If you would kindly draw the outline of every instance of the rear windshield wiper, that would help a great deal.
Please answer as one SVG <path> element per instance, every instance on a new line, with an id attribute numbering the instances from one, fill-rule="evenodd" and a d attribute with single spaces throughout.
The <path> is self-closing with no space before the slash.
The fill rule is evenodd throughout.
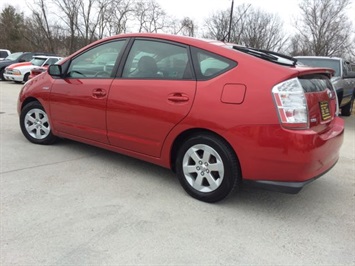
<path id="1" fill-rule="evenodd" d="M 295 66 L 297 63 L 297 59 L 294 58 L 286 55 L 271 51 L 251 48 L 233 45 L 233 49 L 252 55 L 269 61 L 288 66 Z M 284 59 L 291 61 L 290 63 L 283 61 L 283 62 L 278 60 L 281 59 L 279 58 Z"/>

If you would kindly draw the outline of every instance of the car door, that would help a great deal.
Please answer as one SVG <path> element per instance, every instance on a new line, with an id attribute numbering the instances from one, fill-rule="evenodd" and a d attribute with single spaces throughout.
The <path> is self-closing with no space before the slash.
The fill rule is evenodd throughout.
<path id="1" fill-rule="evenodd" d="M 111 145 L 150 156 L 159 157 L 164 140 L 173 127 L 187 115 L 191 108 L 194 99 L 196 87 L 196 81 L 193 77 L 188 47 L 166 42 L 143 39 L 137 39 L 133 43 L 122 72 L 122 77 L 113 81 L 109 94 L 107 106 L 107 125 L 109 141 Z"/>
<path id="2" fill-rule="evenodd" d="M 51 91 L 50 111 L 54 127 L 59 131 L 67 134 L 103 143 L 107 143 L 106 118 L 106 110 L 107 98 L 114 75 L 114 67 L 107 68 L 112 65 L 117 64 L 117 60 L 125 44 L 125 40 L 118 41 L 111 41 L 100 45 L 84 52 L 72 59 L 64 78 L 55 80 L 52 86 Z M 105 60 L 101 60 L 100 64 L 92 63 L 99 57 L 106 53 L 110 53 L 110 57 L 105 57 Z"/>

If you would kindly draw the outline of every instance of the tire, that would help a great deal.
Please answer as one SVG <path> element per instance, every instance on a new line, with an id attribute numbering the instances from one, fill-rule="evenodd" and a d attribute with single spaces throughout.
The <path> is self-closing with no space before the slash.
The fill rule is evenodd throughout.
<path id="1" fill-rule="evenodd" d="M 212 203 L 222 200 L 234 191 L 238 185 L 241 178 L 239 163 L 231 147 L 223 140 L 211 134 L 203 134 L 194 136 L 185 141 L 178 152 L 176 162 L 176 169 L 177 175 L 182 186 L 189 195 L 201 201 Z"/>
<path id="2" fill-rule="evenodd" d="M 0 72 L 0 78 L 1 80 L 5 80 L 3 73 L 4 75 L 4 69 L 1 69 Z"/>
<path id="3" fill-rule="evenodd" d="M 51 128 L 48 116 L 41 104 L 38 102 L 30 102 L 21 110 L 20 119 L 20 124 L 21 130 L 24 136 L 31 142 L 37 144 L 41 144 L 46 145 L 54 143 L 58 138 L 52 134 Z"/>
<path id="4" fill-rule="evenodd" d="M 30 73 L 26 73 L 24 77 L 23 82 L 27 82 L 29 77 Z"/>
<path id="5" fill-rule="evenodd" d="M 344 116 L 351 116 L 353 108 L 354 102 L 354 96 L 353 96 L 350 102 L 345 105 L 345 106 L 341 108 L 341 115 Z"/>

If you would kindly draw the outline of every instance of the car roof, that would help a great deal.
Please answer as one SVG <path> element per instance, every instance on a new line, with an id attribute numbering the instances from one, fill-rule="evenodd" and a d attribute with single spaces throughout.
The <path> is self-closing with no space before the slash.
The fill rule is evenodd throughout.
<path id="1" fill-rule="evenodd" d="M 45 59 L 50 58 L 62 58 L 58 56 L 53 56 L 39 55 L 34 55 L 33 58 L 41 58 Z"/>
<path id="2" fill-rule="evenodd" d="M 145 38 L 160 39 L 168 41 L 172 41 L 189 45 L 194 45 L 199 46 L 205 44 L 205 45 L 214 44 L 213 46 L 217 47 L 218 46 L 225 46 L 227 45 L 223 42 L 215 40 L 185 36 L 169 34 L 161 33 L 125 33 L 104 38 L 90 44 L 88 45 L 93 46 L 102 42 L 108 41 L 111 40 L 115 40 L 118 38 L 122 39 L 127 38 Z M 88 47 L 89 46 L 87 46 L 79 50 L 78 52 Z"/>

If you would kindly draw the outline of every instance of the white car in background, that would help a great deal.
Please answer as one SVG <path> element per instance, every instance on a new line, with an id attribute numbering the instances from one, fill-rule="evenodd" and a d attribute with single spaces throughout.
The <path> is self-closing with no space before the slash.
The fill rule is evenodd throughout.
<path id="1" fill-rule="evenodd" d="M 11 52 L 9 50 L 5 49 L 0 49 L 0 61 L 5 59 L 9 54 L 10 56 Z"/>
<path id="2" fill-rule="evenodd" d="M 4 76 L 5 80 L 12 81 L 19 83 L 26 82 L 28 79 L 30 75 L 32 69 L 39 67 L 43 67 L 48 66 L 57 62 L 63 58 L 55 56 L 37 55 L 39 56 L 33 56 L 33 58 L 30 62 L 16 63 L 9 66 L 5 68 Z"/>

